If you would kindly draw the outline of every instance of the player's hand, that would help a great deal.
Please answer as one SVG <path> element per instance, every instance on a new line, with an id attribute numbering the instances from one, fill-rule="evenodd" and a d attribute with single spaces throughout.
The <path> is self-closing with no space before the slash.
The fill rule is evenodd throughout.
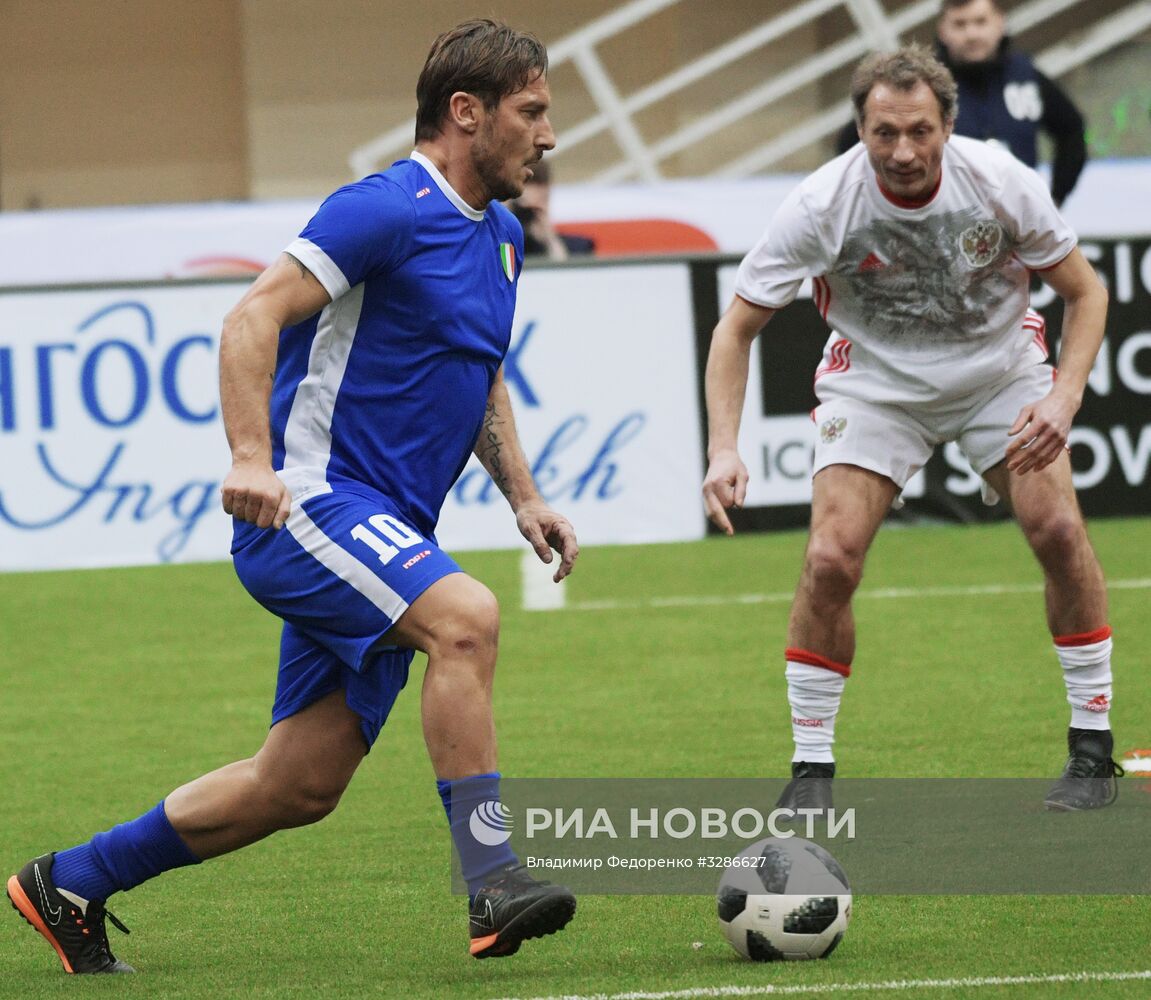
<path id="1" fill-rule="evenodd" d="M 718 452 L 711 458 L 702 489 L 707 515 L 714 525 L 730 536 L 734 534 L 734 529 L 727 514 L 728 509 L 740 509 L 745 502 L 749 475 L 746 468 L 735 449 L 726 449 Z"/>
<path id="2" fill-rule="evenodd" d="M 285 524 L 291 509 L 291 494 L 270 466 L 244 463 L 234 463 L 221 488 L 222 505 L 225 512 L 241 520 L 255 524 L 260 528 L 274 527 L 278 530 Z"/>
<path id="3" fill-rule="evenodd" d="M 579 553 L 579 547 L 573 527 L 566 519 L 548 507 L 541 499 L 524 504 L 516 512 L 517 525 L 522 535 L 527 539 L 542 562 L 550 565 L 553 560 L 552 549 L 560 554 L 560 564 L 553 576 L 553 581 L 558 583 L 570 574 Z"/>
<path id="4" fill-rule="evenodd" d="M 1077 407 L 1053 392 L 1042 399 L 1022 409 L 1008 432 L 1013 438 L 1006 451 L 1007 468 L 1011 472 L 1023 474 L 1029 471 L 1039 471 L 1054 462 L 1066 449 L 1073 417 Z"/>

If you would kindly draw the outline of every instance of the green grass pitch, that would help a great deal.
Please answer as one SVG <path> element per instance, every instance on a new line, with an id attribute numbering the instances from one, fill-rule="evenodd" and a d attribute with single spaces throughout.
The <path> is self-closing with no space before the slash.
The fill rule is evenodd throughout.
<path id="1" fill-rule="evenodd" d="M 282 833 L 237 854 L 173 873 L 112 900 L 112 908 L 134 931 L 128 939 L 109 929 L 114 948 L 140 975 L 79 982 L 64 975 L 51 949 L 9 909 L 0 921 L 0 997 L 244 998 L 527 997 L 687 991 L 684 996 L 722 996 L 725 988 L 789 990 L 790 995 L 871 995 L 875 984 L 899 980 L 963 980 L 952 987 L 912 987 L 877 995 L 899 997 L 1146 998 L 1151 980 L 1012 984 L 1012 977 L 1136 972 L 1151 968 L 1151 897 L 858 897 L 847 939 L 828 962 L 758 965 L 739 961 L 718 932 L 710 897 L 586 897 L 565 933 L 526 945 L 513 959 L 477 962 L 467 956 L 465 902 L 448 891 L 448 835 L 418 726 L 419 657 L 408 690 L 335 814 L 314 827 Z M 500 596 L 504 621 L 496 689 L 503 773 L 519 777 L 752 777 L 785 775 L 791 749 L 781 655 L 790 592 L 797 576 L 805 536 L 785 532 L 666 546 L 587 548 L 559 612 L 519 611 L 519 553 L 468 553 L 460 561 Z M 177 784 L 257 749 L 267 725 L 277 648 L 277 623 L 244 594 L 227 564 L 0 576 L 0 746 L 2 871 L 5 876 L 35 854 L 68 846 L 147 809 Z M 860 642 L 837 732 L 841 774 L 855 776 L 1054 776 L 1062 766 L 1068 707 L 1043 620 L 1038 571 L 1012 524 L 976 527 L 887 527 L 876 542 L 856 610 Z M 1109 578 L 1115 635 L 1117 749 L 1151 746 L 1149 571 L 1151 520 L 1102 520 L 1090 528 Z M 1001 593 L 930 593 L 1005 584 Z M 886 588 L 908 588 L 903 597 L 868 596 Z M 1129 778 L 1121 794 L 1146 794 Z"/>

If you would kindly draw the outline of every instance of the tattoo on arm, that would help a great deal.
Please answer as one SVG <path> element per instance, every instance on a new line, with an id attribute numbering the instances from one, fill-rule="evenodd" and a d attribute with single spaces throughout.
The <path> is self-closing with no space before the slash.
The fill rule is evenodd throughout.
<path id="1" fill-rule="evenodd" d="M 480 458 L 487 468 L 492 479 L 505 497 L 510 497 L 510 482 L 501 460 L 501 450 L 502 444 L 497 425 L 499 417 L 494 403 L 489 401 L 486 406 L 484 418 L 477 449 Z"/>
<path id="2" fill-rule="evenodd" d="M 306 279 L 309 275 L 309 271 L 302 262 L 291 254 L 285 253 L 284 256 L 294 264 L 295 264 L 299 271 L 302 279 Z"/>

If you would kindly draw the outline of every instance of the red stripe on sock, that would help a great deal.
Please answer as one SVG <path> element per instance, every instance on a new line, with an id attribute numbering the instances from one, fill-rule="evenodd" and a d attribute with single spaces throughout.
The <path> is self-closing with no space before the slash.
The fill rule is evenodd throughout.
<path id="1" fill-rule="evenodd" d="M 1090 632 L 1053 637 L 1054 644 L 1061 647 L 1075 647 L 1088 645 L 1101 642 L 1111 637 L 1112 631 L 1109 625 L 1105 625 Z"/>
<path id="2" fill-rule="evenodd" d="M 788 661 L 801 663 L 826 669 L 848 678 L 851 673 L 851 668 L 849 664 L 841 664 L 819 655 L 803 649 L 790 647 L 785 649 L 785 656 Z"/>

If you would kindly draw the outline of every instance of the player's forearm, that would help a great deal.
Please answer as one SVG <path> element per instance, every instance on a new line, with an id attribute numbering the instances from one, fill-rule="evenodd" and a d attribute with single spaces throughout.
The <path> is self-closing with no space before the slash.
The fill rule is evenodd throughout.
<path id="1" fill-rule="evenodd" d="M 225 431 L 234 462 L 272 463 L 272 450 L 270 432 L 269 403 L 275 369 L 280 327 L 272 318 L 239 307 L 227 315 L 224 323 L 220 347 L 220 386 L 221 408 Z"/>
<path id="2" fill-rule="evenodd" d="M 1067 396 L 1077 408 L 1081 403 L 1086 384 L 1104 337 L 1107 306 L 1107 294 L 1101 285 L 1079 297 L 1067 300 L 1065 304 L 1063 327 L 1058 364 L 1058 374 L 1054 391 Z"/>
<path id="3" fill-rule="evenodd" d="M 528 462 L 520 444 L 509 397 L 504 382 L 499 378 L 490 392 L 481 429 L 473 451 L 513 510 L 517 511 L 526 502 L 538 499 L 539 495 Z"/>
<path id="4" fill-rule="evenodd" d="M 708 422 L 707 452 L 709 459 L 717 452 L 736 448 L 749 370 L 750 345 L 721 327 L 715 332 L 709 354 L 705 376 L 705 393 Z"/>

